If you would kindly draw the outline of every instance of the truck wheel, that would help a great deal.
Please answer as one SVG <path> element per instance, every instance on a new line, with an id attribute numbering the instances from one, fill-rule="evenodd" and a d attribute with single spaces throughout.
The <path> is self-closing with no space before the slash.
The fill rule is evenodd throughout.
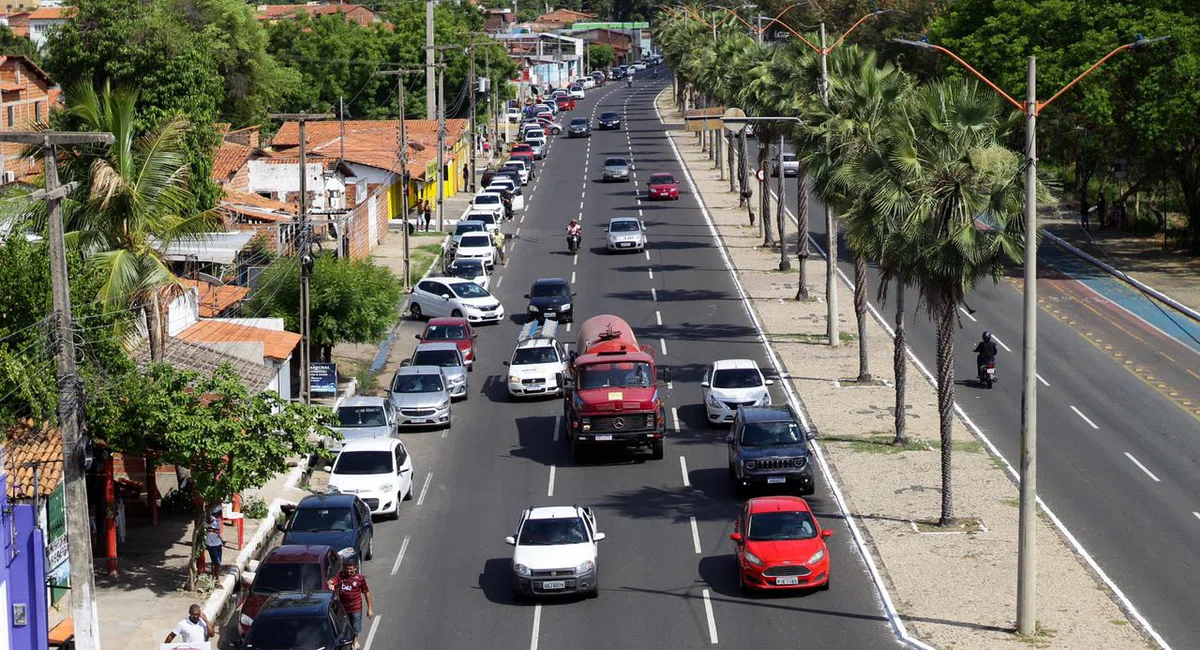
<path id="1" fill-rule="evenodd" d="M 660 460 L 664 458 L 664 444 L 662 440 L 657 440 L 652 443 L 652 458 L 655 460 Z"/>
<path id="2" fill-rule="evenodd" d="M 570 451 L 571 451 L 571 458 L 572 462 L 578 464 L 582 463 L 585 456 L 585 449 L 583 445 L 572 439 Z"/>

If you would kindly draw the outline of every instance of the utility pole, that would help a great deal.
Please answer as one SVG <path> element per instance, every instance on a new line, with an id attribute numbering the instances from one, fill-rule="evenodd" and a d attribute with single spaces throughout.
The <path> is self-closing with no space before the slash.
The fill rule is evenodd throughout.
<path id="1" fill-rule="evenodd" d="M 470 158 L 469 191 L 473 193 L 477 192 L 476 172 L 477 168 L 477 148 L 476 100 L 478 81 L 476 76 L 475 45 L 471 44 L 466 49 L 470 57 L 469 74 L 469 114 L 470 144 Z"/>
<path id="2" fill-rule="evenodd" d="M 444 172 L 445 158 L 445 137 L 446 133 L 445 120 L 444 85 L 444 72 L 446 65 L 444 61 L 444 55 L 440 52 L 449 49 L 454 49 L 458 46 L 440 46 L 434 49 L 439 50 L 439 61 L 436 66 L 438 73 L 437 91 L 438 95 L 437 108 L 438 127 L 437 132 L 437 158 L 436 191 L 437 205 L 436 210 L 438 231 L 444 231 L 444 198 L 445 194 L 444 187 L 445 176 Z"/>
<path id="3" fill-rule="evenodd" d="M 434 118 L 436 105 L 435 84 L 435 48 L 434 15 L 435 0 L 426 0 L 426 65 L 426 119 Z"/>
<path id="4" fill-rule="evenodd" d="M 112 144 L 116 138 L 110 133 L 42 132 L 17 132 L 0 134 L 0 141 L 41 146 L 44 162 L 45 189 L 30 195 L 31 200 L 46 200 L 48 204 L 50 258 L 53 299 L 56 363 L 56 379 L 59 392 L 58 417 L 63 449 L 64 490 L 68 547 L 70 562 L 70 597 L 76 647 L 80 650 L 100 650 L 100 640 L 96 605 L 91 536 L 84 463 L 85 444 L 81 445 L 81 433 L 84 424 L 83 385 L 75 367 L 75 350 L 62 210 L 62 199 L 77 187 L 76 183 L 59 186 L 57 159 L 57 146 L 67 144 Z"/>
<path id="5" fill-rule="evenodd" d="M 489 149 L 488 162 L 491 162 L 497 148 L 498 118 L 496 112 L 497 101 L 496 100 L 496 94 L 491 84 L 490 67 L 490 50 L 485 47 L 485 72 L 489 79 L 487 100 L 488 102 L 488 111 L 491 118 L 491 124 L 488 137 Z"/>
<path id="6" fill-rule="evenodd" d="M 344 161 L 345 147 L 345 125 L 344 102 L 344 98 L 339 97 L 339 140 L 340 146 L 339 161 Z"/>
<path id="7" fill-rule="evenodd" d="M 787 254 L 787 247 L 785 235 L 785 226 L 786 220 L 784 216 L 785 176 L 783 165 L 784 135 L 781 131 L 778 139 L 777 162 L 778 183 L 777 188 L 777 226 L 780 244 L 780 259 L 778 267 L 779 271 L 787 271 L 791 269 L 791 264 Z"/>
<path id="8" fill-rule="evenodd" d="M 301 357 L 300 396 L 303 403 L 307 405 L 311 404 L 310 368 L 311 358 L 310 311 L 310 278 L 314 265 L 311 249 L 312 239 L 311 226 L 308 219 L 307 178 L 307 157 L 306 124 L 310 121 L 330 119 L 335 116 L 325 113 L 319 114 L 303 112 L 299 113 L 277 113 L 269 114 L 270 119 L 298 121 L 299 133 L 299 207 L 297 246 L 300 259 L 300 334 L 302 338 L 300 345 Z"/>
<path id="9" fill-rule="evenodd" d="M 824 207 L 826 226 L 828 235 L 827 246 L 827 279 L 826 283 L 827 303 L 827 333 L 830 347 L 840 347 L 840 338 L 838 318 L 837 284 L 836 280 L 838 251 L 838 237 L 836 215 L 826 201 Z M 828 52 L 825 22 L 820 24 L 820 93 L 823 104 L 828 108 L 829 102 L 829 83 L 827 59 Z"/>
<path id="10" fill-rule="evenodd" d="M 383 76 L 393 75 L 397 77 L 398 117 L 399 115 L 397 157 L 400 169 L 402 234 L 403 246 L 403 286 L 406 291 L 410 288 L 411 278 L 408 195 L 409 185 L 407 163 L 406 111 L 404 93 L 404 77 L 421 71 L 401 69 L 397 70 L 381 71 L 375 74 Z"/>

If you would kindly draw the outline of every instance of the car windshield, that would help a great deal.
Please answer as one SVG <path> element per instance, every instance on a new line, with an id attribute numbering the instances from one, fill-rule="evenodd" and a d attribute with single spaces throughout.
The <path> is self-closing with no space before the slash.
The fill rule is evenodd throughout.
<path id="1" fill-rule="evenodd" d="M 486 227 L 481 223 L 460 223 L 456 225 L 455 235 L 461 235 L 465 233 L 483 231 Z"/>
<path id="2" fill-rule="evenodd" d="M 479 276 L 483 275 L 483 268 L 482 261 L 476 260 L 459 260 L 449 266 L 446 273 L 452 277 L 468 279 L 473 279 Z"/>
<path id="3" fill-rule="evenodd" d="M 745 424 L 741 433 L 741 443 L 746 446 L 794 445 L 801 443 L 805 439 L 798 425 L 791 421 L 779 421 L 777 422 L 753 422 Z"/>
<path id="4" fill-rule="evenodd" d="M 315 648 L 332 648 L 334 639 L 328 625 L 328 616 L 298 618 L 287 616 L 260 620 L 252 626 L 245 643 L 246 650 L 289 650 Z"/>
<path id="5" fill-rule="evenodd" d="M 589 541 L 585 524 L 581 517 L 572 518 L 536 519 L 527 520 L 522 528 L 518 541 L 518 545 L 549 545 L 585 543 Z"/>
<path id="6" fill-rule="evenodd" d="M 816 525 L 810 513 L 793 511 L 791 512 L 773 512 L 751 515 L 747 528 L 747 539 L 751 541 L 778 541 L 814 539 L 817 535 Z"/>
<path id="7" fill-rule="evenodd" d="M 411 365 L 424 365 L 446 367 L 456 367 L 461 365 L 457 350 L 422 350 L 414 354 Z"/>
<path id="8" fill-rule="evenodd" d="M 610 222 L 609 227 L 609 232 L 636 232 L 640 230 L 638 222 L 635 220 L 620 220 Z"/>
<path id="9" fill-rule="evenodd" d="M 458 340 L 467 338 L 466 326 L 461 324 L 445 325 L 434 325 L 432 324 L 427 327 L 422 339 L 428 341 L 439 341 Z"/>
<path id="10" fill-rule="evenodd" d="M 763 382 L 760 373 L 754 369 L 727 369 L 714 371 L 710 386 L 720 389 L 731 389 L 752 388 L 762 386 Z"/>
<path id="11" fill-rule="evenodd" d="M 327 532 L 350 531 L 353 526 L 352 508 L 348 505 L 338 507 L 312 507 L 300 508 L 295 511 L 289 530 L 297 532 Z"/>
<path id="12" fill-rule="evenodd" d="M 392 392 L 399 393 L 434 393 L 443 391 L 443 383 L 440 376 L 426 373 L 414 374 L 398 375 L 395 379 L 392 386 Z"/>
<path id="13" fill-rule="evenodd" d="M 614 362 L 589 364 L 581 367 L 580 372 L 580 388 L 589 389 L 611 387 L 648 387 L 652 385 L 652 376 L 649 362 Z"/>
<path id="14" fill-rule="evenodd" d="M 649 184 L 674 184 L 675 180 L 671 174 L 652 174 L 649 180 Z"/>
<path id="15" fill-rule="evenodd" d="M 485 235 L 476 235 L 474 236 L 469 235 L 461 237 L 460 247 L 465 248 L 485 248 L 491 245 L 491 239 Z M 483 230 L 482 226 L 479 230 Z"/>
<path id="16" fill-rule="evenodd" d="M 605 120 L 615 120 L 619 118 L 618 113 L 614 112 L 606 112 L 601 114 L 600 119 Z"/>
<path id="17" fill-rule="evenodd" d="M 458 282 L 450 285 L 455 294 L 461 298 L 483 298 L 489 296 L 488 292 L 478 285 L 472 282 Z"/>
<path id="18" fill-rule="evenodd" d="M 480 194 L 475 197 L 474 202 L 476 204 L 482 205 L 491 204 L 497 204 L 501 202 L 501 199 L 499 195 L 487 194 Z"/>
<path id="19" fill-rule="evenodd" d="M 532 288 L 530 295 L 533 298 L 550 297 L 566 297 L 570 294 L 568 286 L 564 283 L 535 283 Z"/>
<path id="20" fill-rule="evenodd" d="M 623 167 L 627 166 L 626 160 L 622 158 L 610 158 L 605 161 L 604 166 L 607 167 Z"/>
<path id="21" fill-rule="evenodd" d="M 570 123 L 573 126 L 587 126 L 587 118 L 573 118 Z"/>
<path id="22" fill-rule="evenodd" d="M 337 409 L 337 415 L 341 427 L 371 427 L 386 426 L 386 416 L 382 406 L 344 406 Z"/>
<path id="23" fill-rule="evenodd" d="M 555 363 L 559 361 L 558 356 L 554 348 L 548 346 L 546 347 L 536 347 L 519 349 L 515 351 L 511 365 L 525 365 Z"/>
<path id="24" fill-rule="evenodd" d="M 350 475 L 390 474 L 393 470 L 394 453 L 390 451 L 354 451 L 344 452 L 339 455 L 333 468 L 333 474 Z"/>
<path id="25" fill-rule="evenodd" d="M 267 594 L 279 592 L 304 591 L 319 591 L 323 589 L 322 580 L 322 568 L 320 564 L 311 563 L 270 563 L 261 565 L 255 575 L 252 587 L 253 592 L 259 594 Z"/>

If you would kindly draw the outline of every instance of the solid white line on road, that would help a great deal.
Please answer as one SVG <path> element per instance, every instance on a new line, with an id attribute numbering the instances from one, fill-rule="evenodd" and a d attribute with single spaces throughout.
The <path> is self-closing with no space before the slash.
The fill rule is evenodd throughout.
<path id="1" fill-rule="evenodd" d="M 551 464 L 550 468 L 548 488 L 548 495 L 546 496 L 552 497 L 554 493 L 554 487 L 556 472 L 556 467 Z"/>
<path id="2" fill-rule="evenodd" d="M 499 288 L 504 278 L 504 276 L 502 276 L 498 278 L 496 283 L 496 287 Z"/>
<path id="3" fill-rule="evenodd" d="M 707 620 L 711 644 L 718 644 L 718 638 L 715 619 L 711 602 L 709 589 L 703 589 L 702 594 Z"/>
<path id="4" fill-rule="evenodd" d="M 392 576 L 396 575 L 400 567 L 410 540 L 410 536 L 406 535 L 403 539 L 402 544 L 397 557 L 392 568 L 391 573 Z"/>
<path id="5" fill-rule="evenodd" d="M 658 326 L 662 326 L 662 321 L 661 312 L 656 310 L 655 314 L 656 316 L 656 321 Z"/>
<path id="6" fill-rule="evenodd" d="M 1154 474 L 1145 466 L 1132 455 L 1128 451 L 1123 454 L 1155 482 L 1161 482 L 1159 478 Z"/>
<path id="7" fill-rule="evenodd" d="M 679 434 L 680 428 L 680 422 L 676 407 L 672 407 L 671 410 L 674 432 Z"/>
<path id="8" fill-rule="evenodd" d="M 696 554 L 701 554 L 702 550 L 699 537 L 697 522 L 695 516 L 689 517 L 693 543 L 694 545 L 694 550 Z"/>
<path id="9" fill-rule="evenodd" d="M 1036 377 L 1044 386 L 1048 387 L 1050 386 L 1048 382 L 1038 374 L 1037 373 Z"/>
<path id="10" fill-rule="evenodd" d="M 363 650 L 370 650 L 372 643 L 381 619 L 381 616 L 375 616 L 372 622 L 365 641 L 362 645 Z"/>
<path id="11" fill-rule="evenodd" d="M 542 604 L 536 604 L 534 611 L 534 616 L 530 646 L 530 650 L 537 650 L 538 646 L 540 622 L 542 609 Z"/>
<path id="12" fill-rule="evenodd" d="M 993 334 L 992 339 L 1007 351 L 1012 352 L 1011 348 L 1010 348 L 1005 344 L 1001 341 L 1001 339 Z"/>
<path id="13" fill-rule="evenodd" d="M 666 339 L 660 338 L 660 345 L 662 352 L 663 356 L 667 356 L 667 348 L 665 340 Z"/>
<path id="14" fill-rule="evenodd" d="M 681 455 L 679 458 L 683 482 L 685 487 L 690 487 L 691 485 L 685 457 Z"/>
<path id="15" fill-rule="evenodd" d="M 654 279 L 653 270 L 652 268 L 648 268 L 649 279 Z"/>
<path id="16" fill-rule="evenodd" d="M 652 298 L 653 301 L 657 302 L 657 297 L 656 290 L 655 288 L 651 288 Z"/>
<path id="17" fill-rule="evenodd" d="M 573 284 L 576 282 L 576 272 L 572 271 L 570 282 Z"/>
<path id="18" fill-rule="evenodd" d="M 1079 409 L 1072 405 L 1069 407 L 1081 418 L 1094 429 L 1098 430 L 1099 428 L 1096 424 L 1083 414 Z"/>
<path id="19" fill-rule="evenodd" d="M 644 255 L 647 261 L 650 261 L 650 258 L 649 251 L 644 249 Z"/>
<path id="20" fill-rule="evenodd" d="M 558 443 L 561 429 L 561 416 L 556 416 L 555 418 L 553 440 L 553 441 Z"/>
<path id="21" fill-rule="evenodd" d="M 417 506 L 422 506 L 425 499 L 429 488 L 431 483 L 432 476 L 432 472 L 429 472 L 426 476 L 423 486 L 418 498 Z"/>
<path id="22" fill-rule="evenodd" d="M 977 319 L 973 316 L 964 308 L 960 306 L 959 311 L 964 315 L 968 317 L 972 322 L 977 322 Z"/>

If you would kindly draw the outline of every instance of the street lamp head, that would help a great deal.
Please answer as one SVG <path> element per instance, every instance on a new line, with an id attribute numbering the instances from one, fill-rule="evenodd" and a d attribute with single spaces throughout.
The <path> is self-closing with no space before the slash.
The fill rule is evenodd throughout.
<path id="1" fill-rule="evenodd" d="M 893 38 L 891 41 L 907 45 L 927 49 L 933 49 L 932 45 L 928 43 L 925 36 L 922 36 L 920 41 L 915 41 L 907 39 Z"/>
<path id="2" fill-rule="evenodd" d="M 1152 44 L 1170 39 L 1172 37 L 1169 35 L 1147 39 L 1142 34 L 1137 34 L 1133 43 L 1132 42 L 1129 46 L 1131 50 L 1140 50 Z"/>

